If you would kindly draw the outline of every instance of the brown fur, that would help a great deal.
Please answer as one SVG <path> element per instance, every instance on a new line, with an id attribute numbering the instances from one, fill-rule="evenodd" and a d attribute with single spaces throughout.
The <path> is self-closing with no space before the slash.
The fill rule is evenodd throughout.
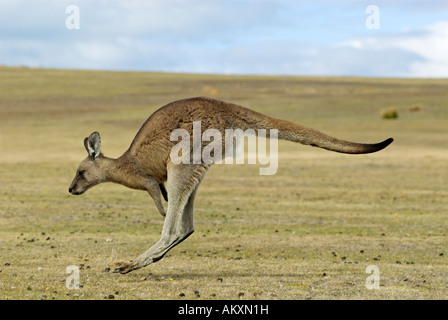
<path id="1" fill-rule="evenodd" d="M 306 128 L 291 122 L 270 117 L 237 105 L 203 97 L 175 101 L 159 109 L 150 116 L 140 129 L 128 150 L 119 159 L 110 159 L 100 153 L 101 140 L 98 133 L 94 133 L 84 141 L 88 156 L 80 165 L 69 189 L 70 193 L 77 195 L 82 194 L 91 187 L 102 182 L 115 182 L 134 189 L 146 190 L 154 200 L 160 213 L 166 216 L 161 238 L 156 244 L 135 260 L 115 271 L 125 273 L 143 267 L 160 259 L 173 247 L 181 242 L 194 231 L 193 218 L 194 201 L 200 183 L 210 165 L 203 164 L 175 165 L 170 161 L 170 151 L 177 141 L 170 141 L 170 135 L 173 130 L 181 128 L 186 129 L 192 138 L 193 121 L 201 121 L 201 130 L 217 129 L 224 133 L 224 129 L 278 129 L 278 138 L 318 147 L 337 152 L 356 154 L 376 152 L 384 148 L 392 142 L 391 138 L 377 144 L 363 144 L 337 139 L 312 129 Z M 164 197 L 168 194 L 168 208 L 166 212 L 162 204 L 161 198 L 162 192 Z M 167 191 L 163 188 L 166 181 Z"/>

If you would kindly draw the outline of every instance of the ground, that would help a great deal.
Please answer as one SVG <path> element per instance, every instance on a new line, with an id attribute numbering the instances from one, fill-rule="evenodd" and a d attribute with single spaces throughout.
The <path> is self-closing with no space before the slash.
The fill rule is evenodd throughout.
<path id="1" fill-rule="evenodd" d="M 344 299 L 448 299 L 448 220 L 447 159 L 448 80 L 235 76 L 53 70 L 1 67 L 0 76 L 0 299 Z M 395 141 L 385 150 L 370 155 L 345 155 L 283 141 L 279 145 L 279 168 L 274 176 L 259 176 L 259 165 L 214 165 L 200 187 L 195 207 L 195 233 L 155 264 L 125 275 L 111 273 L 119 264 L 137 257 L 159 239 L 163 220 L 147 193 L 112 184 L 99 185 L 81 196 L 71 196 L 67 190 L 80 161 L 86 157 L 82 139 L 94 131 L 101 132 L 103 153 L 116 158 L 124 152 L 147 117 L 159 107 L 175 100 L 195 96 L 207 96 L 235 103 L 275 117 L 290 120 L 340 138 L 360 142 L 378 142 L 393 136 Z M 79 289 L 68 289 L 66 268 L 73 265 L 79 268 Z M 377 266 L 380 277 L 378 290 L 365 287 L 371 274 L 365 271 L 369 265 Z M 399 118 L 382 119 L 381 111 L 393 108 Z"/>

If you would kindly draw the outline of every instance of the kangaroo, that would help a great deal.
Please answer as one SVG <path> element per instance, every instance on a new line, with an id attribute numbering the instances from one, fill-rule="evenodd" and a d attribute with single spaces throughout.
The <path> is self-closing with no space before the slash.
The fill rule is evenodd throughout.
<path id="1" fill-rule="evenodd" d="M 98 132 L 93 132 L 89 137 L 84 139 L 84 145 L 88 155 L 81 163 L 68 190 L 72 195 L 80 195 L 99 183 L 108 182 L 118 183 L 133 189 L 146 190 L 153 199 L 160 214 L 165 218 L 160 240 L 138 257 L 114 270 L 114 272 L 124 274 L 143 267 L 162 259 L 168 251 L 183 241 L 194 232 L 193 215 L 194 203 L 199 186 L 211 164 L 202 163 L 196 164 L 174 164 L 170 159 L 170 152 L 175 143 L 170 140 L 170 133 L 177 128 L 187 129 L 191 134 L 193 121 L 201 121 L 203 131 L 210 127 L 223 131 L 230 128 L 249 129 L 278 129 L 278 138 L 337 152 L 351 154 L 364 154 L 380 151 L 393 141 L 392 137 L 377 144 L 363 144 L 337 139 L 313 129 L 307 128 L 291 122 L 270 117 L 238 105 L 204 97 L 196 97 L 172 102 L 155 111 L 143 124 L 128 149 L 121 157 L 114 159 L 104 156 L 101 151 L 101 139 Z M 162 203 L 162 196 L 168 203 L 166 212 Z"/>

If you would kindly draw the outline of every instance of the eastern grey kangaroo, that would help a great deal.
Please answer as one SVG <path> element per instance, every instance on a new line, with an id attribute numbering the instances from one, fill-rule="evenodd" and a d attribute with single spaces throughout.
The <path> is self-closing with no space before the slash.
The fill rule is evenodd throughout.
<path id="1" fill-rule="evenodd" d="M 355 154 L 362 154 L 376 152 L 388 146 L 394 140 L 390 138 L 377 144 L 361 144 L 338 139 L 288 121 L 273 118 L 234 104 L 202 97 L 172 102 L 155 111 L 141 127 L 128 149 L 121 157 L 114 159 L 103 156 L 101 152 L 101 142 L 99 133 L 95 132 L 83 141 L 88 154 L 87 158 L 82 161 L 69 188 L 69 192 L 74 195 L 80 195 L 90 188 L 102 182 L 115 182 L 134 189 L 146 190 L 155 202 L 158 210 L 165 218 L 160 240 L 138 257 L 113 271 L 124 274 L 146 266 L 161 259 L 167 252 L 194 232 L 193 215 L 194 202 L 201 182 L 211 164 L 173 164 L 170 158 L 170 152 L 175 143 L 170 140 L 170 134 L 173 130 L 182 128 L 192 133 L 193 121 L 201 121 L 203 130 L 211 128 L 223 131 L 230 128 L 249 129 L 278 129 L 278 138 L 342 153 Z M 162 203 L 162 196 L 168 203 L 166 212 Z"/>

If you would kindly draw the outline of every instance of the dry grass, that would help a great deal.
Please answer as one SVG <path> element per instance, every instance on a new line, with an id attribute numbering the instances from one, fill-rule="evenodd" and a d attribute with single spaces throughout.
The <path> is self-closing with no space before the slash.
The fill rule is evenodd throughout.
<path id="1" fill-rule="evenodd" d="M 448 219 L 446 121 L 448 114 L 446 80 L 268 77 L 243 77 L 138 73 L 38 70 L 0 67 L 0 251 L 0 299 L 103 299 L 111 294 L 116 299 L 448 299 Z M 109 184 L 101 185 L 79 197 L 69 196 L 67 189 L 79 162 L 85 157 L 82 139 L 96 129 L 102 134 L 104 153 L 115 158 L 126 150 L 140 126 L 151 113 L 162 105 L 180 98 L 202 95 L 204 87 L 216 88 L 215 97 L 324 131 L 338 137 L 363 142 L 376 142 L 392 136 L 396 141 L 385 150 L 376 154 L 356 156 L 338 154 L 285 142 L 280 143 L 279 170 L 275 176 L 259 176 L 257 165 L 220 165 L 212 168 L 201 186 L 196 204 L 195 218 L 196 232 L 156 264 L 126 275 L 111 274 L 117 262 L 133 259 L 158 240 L 163 222 L 148 194 Z M 377 111 L 391 105 L 402 111 L 418 104 L 424 112 L 403 112 L 396 121 L 382 121 Z M 377 265 L 380 270 L 380 290 L 366 290 L 367 265 Z M 80 266 L 80 290 L 70 290 L 65 287 L 68 265 Z"/>

